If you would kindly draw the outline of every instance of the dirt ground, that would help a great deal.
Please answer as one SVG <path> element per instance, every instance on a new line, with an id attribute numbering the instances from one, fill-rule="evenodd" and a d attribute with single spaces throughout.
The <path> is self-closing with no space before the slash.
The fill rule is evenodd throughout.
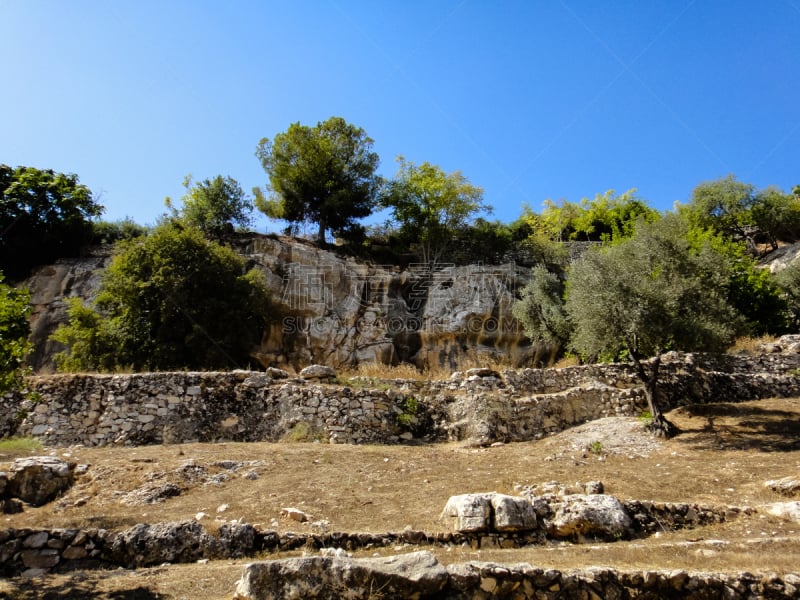
<path id="1" fill-rule="evenodd" d="M 789 500 L 764 486 L 766 480 L 800 475 L 800 398 L 678 408 L 668 416 L 683 430 L 680 436 L 664 442 L 651 437 L 636 418 L 610 418 L 588 423 L 539 441 L 473 449 L 457 443 L 428 446 L 343 446 L 323 444 L 218 443 L 122 448 L 73 448 L 46 451 L 89 466 L 70 491 L 55 502 L 40 508 L 28 508 L 21 514 L 0 516 L 8 527 L 99 527 L 118 530 L 137 524 L 198 518 L 209 528 L 233 518 L 278 531 L 304 531 L 311 526 L 281 518 L 281 508 L 296 507 L 334 531 L 398 531 L 408 527 L 434 532 L 443 529 L 438 517 L 449 495 L 489 491 L 515 494 L 523 486 L 554 482 L 566 485 L 601 480 L 607 492 L 619 498 L 753 507 Z M 443 563 L 471 560 L 521 562 L 561 569 L 597 566 L 624 568 L 677 568 L 706 571 L 752 571 L 796 572 L 800 563 L 800 525 L 760 513 L 711 527 L 663 533 L 646 539 L 603 544 L 557 543 L 517 550 L 475 551 L 464 547 L 433 549 Z M 228 560 L 199 565 L 179 565 L 137 570 L 87 571 L 30 581 L 0 581 L 0 598 L 230 598 L 244 562 Z M 146 502 L 169 482 L 181 493 L 154 503 Z M 0 469 L 7 467 L 13 457 L 0 457 Z"/>

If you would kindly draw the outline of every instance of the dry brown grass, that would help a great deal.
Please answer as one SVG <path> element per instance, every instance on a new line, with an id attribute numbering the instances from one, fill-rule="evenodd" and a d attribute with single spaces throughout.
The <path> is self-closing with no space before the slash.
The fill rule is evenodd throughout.
<path id="1" fill-rule="evenodd" d="M 775 336 L 767 335 L 753 337 L 749 336 L 744 336 L 737 338 L 727 352 L 730 354 L 758 354 L 762 352 L 759 345 L 774 342 L 778 339 Z"/>
<path id="2" fill-rule="evenodd" d="M 774 400 L 740 403 L 681 408 L 669 415 L 684 431 L 675 439 L 646 446 L 632 433 L 629 442 L 596 454 L 586 450 L 586 439 L 602 439 L 590 424 L 538 441 L 478 449 L 454 443 L 429 446 L 342 446 L 319 443 L 196 444 L 131 448 L 77 448 L 53 452 L 91 466 L 63 498 L 47 506 L 3 517 L 7 527 L 101 527 L 120 530 L 136 523 L 192 519 L 200 510 L 210 515 L 202 522 L 213 529 L 214 519 L 242 519 L 266 529 L 277 519 L 279 531 L 304 530 L 306 526 L 280 518 L 281 507 L 294 506 L 330 523 L 331 530 L 394 532 L 408 526 L 429 531 L 442 530 L 437 517 L 449 495 L 483 491 L 515 493 L 515 486 L 553 481 L 568 483 L 603 480 L 607 492 L 623 499 L 631 499 L 750 506 L 787 500 L 764 486 L 764 480 L 800 474 L 800 399 Z M 795 571 L 800 563 L 800 525 L 757 514 L 712 527 L 663 533 L 660 537 L 610 544 L 575 545 L 563 543 L 517 550 L 434 549 L 442 562 L 473 560 L 522 562 L 562 569 L 592 566 L 631 568 L 681 568 L 728 571 Z M 109 573 L 86 572 L 72 577 L 48 577 L 47 588 L 91 589 L 113 591 L 142 589 L 140 598 L 223 598 L 231 595 L 244 561 L 221 562 Z M 119 503 L 126 492 L 170 481 L 182 487 L 182 494 L 157 504 L 132 506 Z M 19 598 L 26 598 L 19 581 L 0 582 L 0 598 L 13 589 Z M 236 471 L 213 464 L 224 459 L 250 463 Z M 252 470 L 260 476 L 253 481 L 242 476 Z M 212 482 L 219 474 L 231 476 L 226 481 Z M 215 512 L 223 504 L 230 505 L 224 513 Z"/>

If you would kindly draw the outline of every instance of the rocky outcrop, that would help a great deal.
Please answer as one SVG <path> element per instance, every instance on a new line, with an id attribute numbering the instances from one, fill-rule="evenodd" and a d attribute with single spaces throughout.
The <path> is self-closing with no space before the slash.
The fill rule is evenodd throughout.
<path id="1" fill-rule="evenodd" d="M 389 364 L 405 361 L 421 366 L 434 365 L 454 366 L 468 359 L 502 358 L 504 362 L 519 364 L 527 360 L 533 352 L 511 310 L 518 289 L 528 283 L 529 269 L 511 264 L 499 266 L 459 266 L 444 264 L 431 268 L 413 265 L 403 270 L 397 267 L 369 265 L 296 239 L 252 234 L 231 241 L 250 266 L 262 270 L 273 296 L 275 311 L 272 324 L 251 356 L 264 367 L 287 367 L 296 371 L 315 362 L 333 367 L 370 362 Z M 37 372 L 53 371 L 53 355 L 63 348 L 48 339 L 57 326 L 66 321 L 66 299 L 74 296 L 89 300 L 96 295 L 103 269 L 109 263 L 111 247 L 102 247 L 86 258 L 59 260 L 56 264 L 40 268 L 22 285 L 32 291 L 33 314 L 31 339 L 35 348 L 30 362 Z"/>
<path id="2" fill-rule="evenodd" d="M 5 497 L 18 499 L 33 506 L 40 506 L 54 499 L 61 493 L 68 489 L 73 484 L 76 464 L 58 458 L 46 456 L 15 459 L 10 468 L 10 475 L 2 493 Z"/>

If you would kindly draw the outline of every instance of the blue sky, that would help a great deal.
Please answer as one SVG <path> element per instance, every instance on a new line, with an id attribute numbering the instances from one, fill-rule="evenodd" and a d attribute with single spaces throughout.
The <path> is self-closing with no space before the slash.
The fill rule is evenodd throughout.
<path id="1" fill-rule="evenodd" d="M 519 216 L 524 201 L 538 211 L 544 199 L 576 201 L 612 189 L 622 192 L 633 187 L 654 207 L 664 210 L 688 199 L 695 184 L 731 173 L 759 187 L 774 184 L 787 191 L 800 182 L 800 0 L 503 1 L 452 0 L 428 2 L 138 0 L 0 0 L 2 91 L 0 95 L 0 162 L 76 173 L 99 197 L 109 221 L 129 216 L 141 223 L 153 223 L 164 210 L 163 197 L 180 198 L 185 174 L 201 179 L 219 174 L 235 177 L 247 191 L 268 181 L 253 152 L 259 140 L 285 130 L 293 121 L 312 125 L 335 114 L 365 129 L 375 142 L 384 176 L 394 175 L 396 155 L 461 172 L 485 191 L 485 201 L 495 207 L 494 218 L 510 222 Z M 257 230 L 279 228 L 261 218 Z"/>

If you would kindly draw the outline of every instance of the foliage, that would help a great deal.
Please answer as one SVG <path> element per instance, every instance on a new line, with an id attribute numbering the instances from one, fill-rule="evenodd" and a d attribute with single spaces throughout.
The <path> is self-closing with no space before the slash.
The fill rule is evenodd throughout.
<path id="1" fill-rule="evenodd" d="M 576 351 L 587 356 L 615 357 L 625 353 L 633 360 L 645 389 L 656 428 L 667 436 L 675 430 L 663 417 L 657 404 L 656 387 L 660 357 L 667 350 L 700 351 L 719 351 L 731 343 L 740 318 L 727 299 L 726 286 L 729 280 L 729 259 L 706 244 L 695 250 L 689 242 L 686 221 L 671 213 L 655 223 L 638 227 L 635 236 L 621 243 L 592 250 L 571 267 L 567 283 L 566 311 L 574 328 L 571 344 Z M 647 357 L 655 357 L 647 370 L 642 361 Z"/>
<path id="2" fill-rule="evenodd" d="M 255 207 L 253 201 L 242 189 L 240 185 L 235 179 L 218 175 L 212 179 L 207 179 L 193 184 L 190 174 L 184 180 L 183 184 L 187 191 L 182 198 L 182 206 L 180 210 L 173 208 L 170 199 L 166 199 L 167 206 L 172 209 L 173 216 L 181 220 L 189 226 L 199 228 L 208 238 L 219 239 L 226 233 L 232 232 L 235 226 L 245 228 L 252 224 L 252 213 Z"/>
<path id="3" fill-rule="evenodd" d="M 25 357 L 30 348 L 30 344 L 27 340 L 30 330 L 28 318 L 31 309 L 30 304 L 30 295 L 27 291 L 16 289 L 3 283 L 3 277 L 0 272 L 0 392 L 19 386 L 25 371 L 24 364 Z"/>
<path id="4" fill-rule="evenodd" d="M 678 214 L 685 220 L 687 228 L 686 238 L 693 251 L 699 251 L 706 246 L 710 247 L 713 251 L 726 258 L 728 279 L 725 288 L 728 301 L 743 318 L 739 323 L 741 329 L 736 333 L 743 335 L 783 334 L 788 329 L 786 300 L 774 276 L 767 270 L 759 266 L 749 252 L 745 241 L 736 241 L 712 228 L 702 229 L 692 225 L 692 221 L 682 209 Z"/>
<path id="5" fill-rule="evenodd" d="M 111 222 L 105 221 L 96 221 L 92 223 L 92 236 L 91 243 L 96 244 L 111 244 L 123 240 L 128 240 L 146 235 L 148 231 L 147 227 L 136 223 L 131 218 L 127 217 L 125 219 Z"/>
<path id="6" fill-rule="evenodd" d="M 353 232 L 356 219 L 370 215 L 374 207 L 382 182 L 376 173 L 380 157 L 372 151 L 373 141 L 364 130 L 348 123 L 340 117 L 333 117 L 312 127 L 293 123 L 286 132 L 277 134 L 272 142 L 265 137 L 259 142 L 256 153 L 270 180 L 271 197 L 267 197 L 259 190 L 254 190 L 256 206 L 270 218 L 285 220 L 290 224 L 290 231 L 299 224 L 309 222 L 319 225 L 318 240 L 324 243 L 326 231 L 330 230 L 334 235 L 346 237 Z"/>
<path id="7" fill-rule="evenodd" d="M 528 210 L 527 215 L 532 231 L 554 241 L 616 241 L 632 236 L 637 221 L 652 222 L 659 218 L 660 214 L 635 195 L 635 190 L 630 190 L 618 196 L 612 189 L 603 194 L 598 194 L 591 200 L 584 198 L 579 204 L 563 200 L 557 203 L 547 199 L 544 203 L 545 208 L 539 216 Z"/>
<path id="8" fill-rule="evenodd" d="M 392 210 L 395 220 L 399 223 L 401 235 L 415 240 L 421 262 L 429 264 L 440 263 L 456 231 L 467 226 L 478 212 L 488 212 L 492 209 L 483 203 L 483 189 L 472 185 L 458 170 L 447 174 L 438 166 L 427 162 L 417 165 L 399 156 L 397 160 L 399 165 L 396 177 L 388 184 L 382 201 L 384 206 Z"/>
<path id="9" fill-rule="evenodd" d="M 23 279 L 34 266 L 50 263 L 59 257 L 77 255 L 81 248 L 90 241 L 92 234 L 91 219 L 100 215 L 104 208 L 92 200 L 92 192 L 85 186 L 80 184 L 77 175 L 57 173 L 53 171 L 21 166 L 14 168 L 0 164 L 0 268 L 10 279 Z"/>
<path id="10" fill-rule="evenodd" d="M 551 360 L 555 358 L 558 350 L 566 346 L 570 336 L 570 325 L 565 311 L 564 300 L 565 285 L 562 279 L 556 273 L 549 271 L 544 265 L 538 265 L 531 270 L 531 278 L 527 285 L 522 289 L 521 298 L 514 305 L 512 311 L 514 317 L 522 323 L 526 334 L 534 343 L 543 344 L 552 348 Z"/>
<path id="11" fill-rule="evenodd" d="M 795 331 L 800 330 L 800 262 L 794 260 L 776 275 L 776 280 L 781 290 L 786 303 L 787 315 L 790 330 Z"/>
<path id="12" fill-rule="evenodd" d="M 0 452 L 6 457 L 23 456 L 33 454 L 39 452 L 43 449 L 43 444 L 37 438 L 29 437 L 14 437 L 0 440 Z"/>
<path id="13" fill-rule="evenodd" d="M 794 241 L 800 234 L 800 199 L 790 194 L 785 194 L 775 187 L 769 187 L 759 191 L 751 184 L 739 182 L 732 174 L 719 179 L 701 183 L 694 189 L 690 203 L 679 208 L 694 228 L 708 230 L 718 233 L 729 239 L 746 243 L 748 252 L 754 255 L 758 254 L 758 244 L 762 242 L 768 243 L 772 249 L 776 249 L 779 241 Z"/>
<path id="14" fill-rule="evenodd" d="M 75 300 L 69 307 L 69 324 L 58 329 L 52 338 L 67 345 L 69 349 L 56 358 L 61 370 L 112 370 L 123 368 L 138 370 L 162 370 L 192 368 L 225 368 L 246 366 L 251 348 L 258 343 L 270 310 L 268 293 L 262 273 L 255 271 L 244 273 L 244 261 L 231 250 L 204 239 L 198 230 L 170 223 L 157 227 L 149 236 L 119 243 L 120 250 L 106 271 L 94 307 L 88 307 Z"/>

